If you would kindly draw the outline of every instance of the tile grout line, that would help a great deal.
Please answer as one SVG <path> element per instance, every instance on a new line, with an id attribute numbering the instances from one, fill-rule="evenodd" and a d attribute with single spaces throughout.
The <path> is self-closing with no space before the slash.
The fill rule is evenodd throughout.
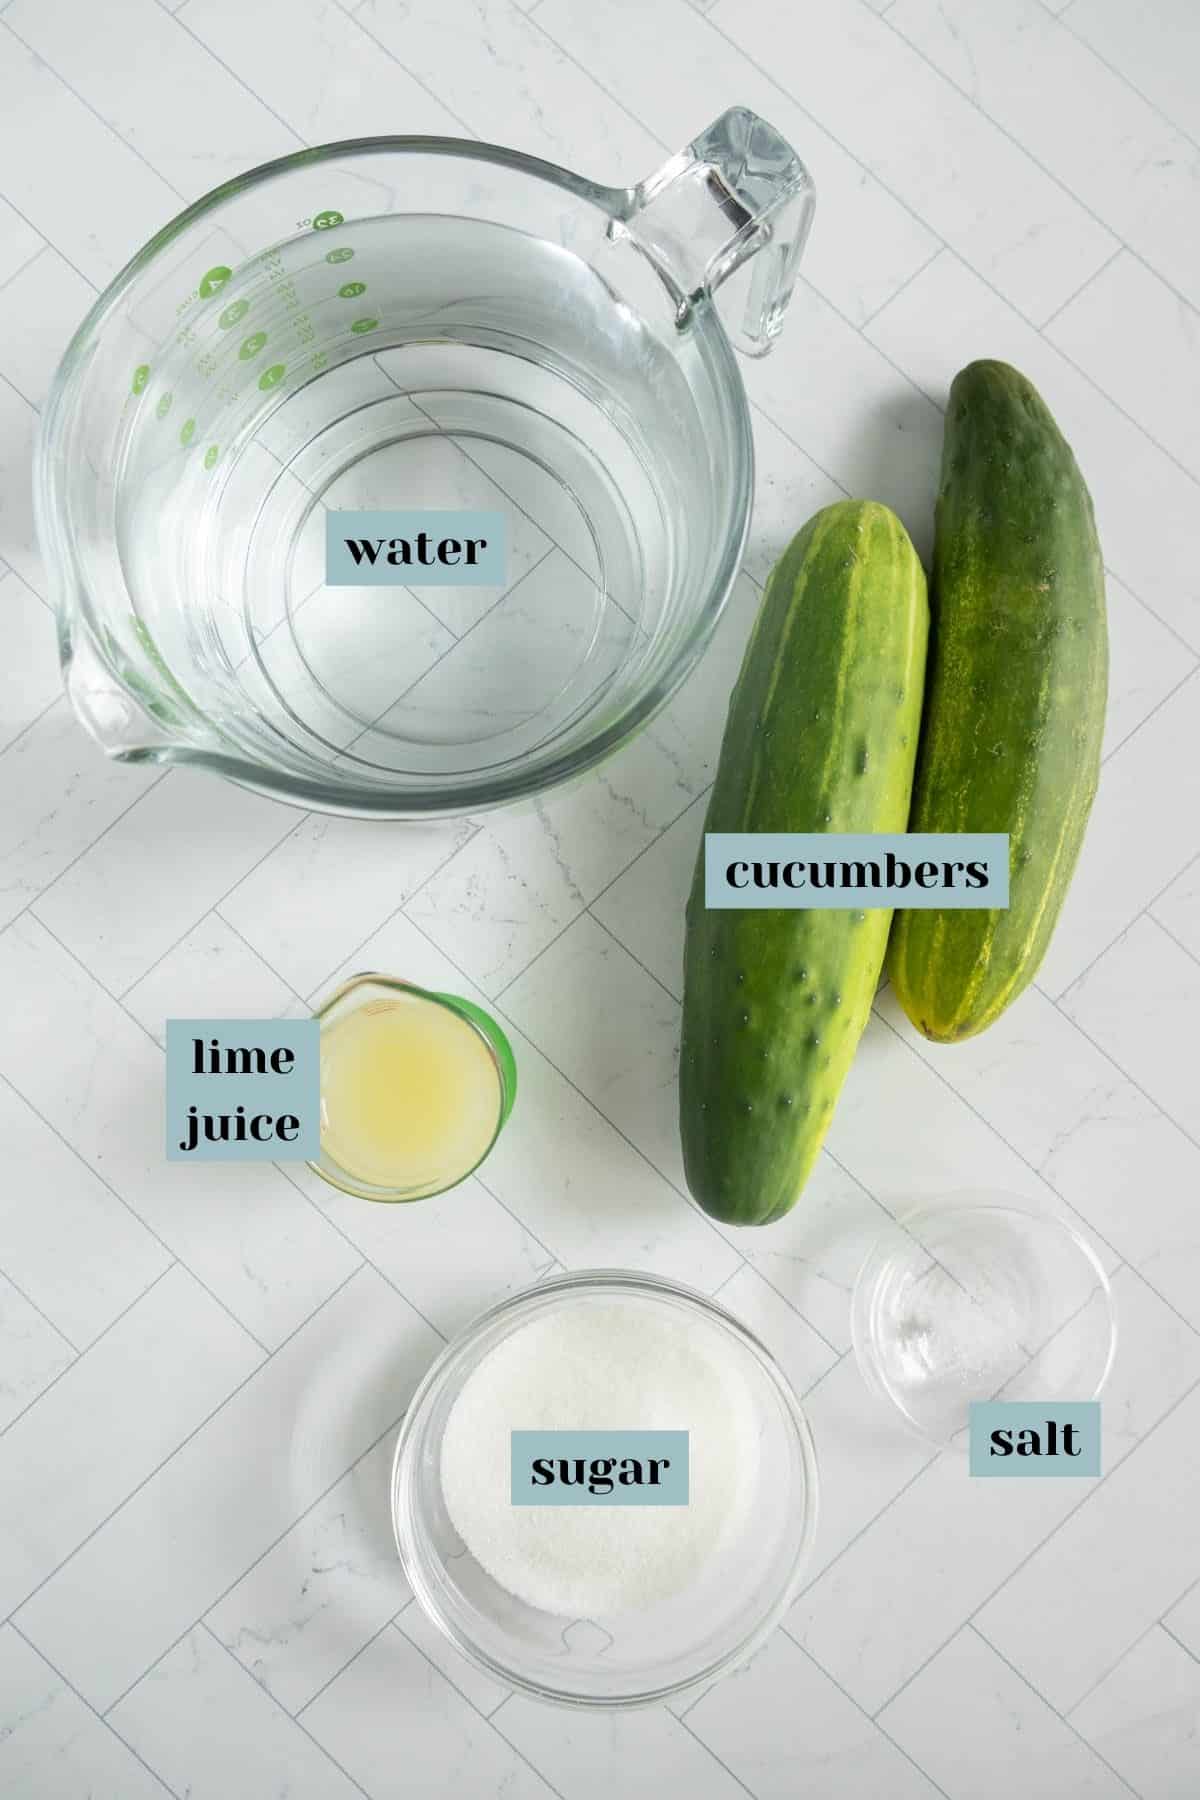
<path id="1" fill-rule="evenodd" d="M 1160 1104 L 1148 1090 L 1121 1065 L 1116 1062 L 1111 1052 L 1100 1043 L 1068 1012 L 1059 1006 L 1059 1002 L 1050 996 L 1046 996 L 1056 1008 L 1081 1034 L 1117 1071 L 1157 1112 L 1171 1124 L 1191 1143 L 1200 1150 L 1200 1139 Z M 1132 925 L 1137 923 L 1143 915 L 1139 915 L 1138 919 L 1132 920 L 1126 930 L 1130 929 Z M 1136 1270 L 1142 1280 L 1147 1280 L 1140 1270 Z M 1147 1282 L 1149 1286 L 1153 1287 L 1153 1283 Z M 1191 1326 L 1193 1332 L 1198 1328 Z M 1178 1311 L 1172 1306 L 1171 1311 Z M 1157 924 L 1156 919 L 1150 922 Z M 1110 1246 L 1114 1251 L 1116 1246 Z M 1171 1304 L 1164 1300 L 1164 1304 Z M 1180 1318 L 1184 1316 L 1177 1313 Z"/>
<path id="2" fill-rule="evenodd" d="M 901 1036 L 894 1026 L 872 1007 L 874 1016 L 921 1066 L 927 1070 L 1001 1142 L 1012 1152 L 1037 1181 L 1045 1186 L 1087 1228 L 1087 1232 L 1122 1264 L 1127 1264 L 1138 1277 L 1193 1335 L 1198 1330 L 1143 1272 L 1137 1264 L 1125 1256 L 1073 1202 L 1014 1144 L 979 1109 L 974 1102 L 953 1086 L 946 1076 Z M 1089 1038 L 1093 1045 L 1131 1085 L 1137 1086 L 1101 1046 Z M 1173 1123 L 1177 1123 L 1150 1095 L 1139 1089 L 1155 1108 Z M 1062 1016 L 1087 1038 L 1088 1034 L 1064 1011 Z M 1038 989 L 1059 1010 L 1050 996 Z"/>
<path id="3" fill-rule="evenodd" d="M 1072 0 L 1068 0 L 1060 13 L 1046 7 L 1049 16 L 1054 19 L 1104 67 L 1140 98 L 1143 102 L 1169 130 L 1175 133 L 1195 149 L 1200 150 L 1200 137 L 1163 110 L 1159 103 L 1130 79 L 1128 73 L 1118 68 L 1103 55 L 1090 40 L 1078 31 L 1065 15 L 1071 10 Z"/>
<path id="4" fill-rule="evenodd" d="M 248 868 L 239 873 L 229 888 L 207 907 L 205 911 L 196 919 L 175 939 L 140 973 L 130 980 L 118 994 L 108 989 L 98 976 L 92 977 L 127 1011 L 126 1001 L 136 988 L 160 967 L 163 962 L 182 946 L 188 937 L 211 916 L 216 916 L 246 947 L 299 1001 L 304 999 L 266 960 L 233 925 L 217 909 L 277 850 L 294 835 L 312 815 L 306 812 L 301 814 L 295 824 L 284 830 L 283 834 L 272 842 Z M 43 893 L 50 892 L 48 887 Z M 278 804 L 283 809 L 283 802 Z M 35 913 L 41 923 L 40 916 Z"/>
<path id="5" fill-rule="evenodd" d="M 23 274 L 27 271 L 51 248 L 44 238 L 38 248 L 5 277 L 0 283 L 0 295 Z M 0 6 L 0 17 L 5 9 Z"/>
<path id="6" fill-rule="evenodd" d="M 369 1792 L 320 1741 L 298 1717 L 288 1711 L 269 1689 L 258 1684 L 272 1706 L 294 1726 L 298 1727 L 309 1742 L 333 1767 L 337 1769 L 366 1800 L 374 1800 Z M 219 1649 L 222 1655 L 229 1658 L 243 1674 L 250 1674 L 227 1647 L 216 1635 L 202 1616 L 193 1629 L 203 1630 Z"/>
<path id="7" fill-rule="evenodd" d="M 394 1618 L 386 1619 L 337 1671 L 325 1680 L 294 1714 L 289 1714 L 296 1722 L 300 1721 L 304 1713 L 308 1711 L 333 1683 L 346 1673 L 353 1665 L 383 1634 L 394 1622 Z"/>
<path id="8" fill-rule="evenodd" d="M 161 1654 L 168 1654 L 196 1624 L 203 1624 L 211 1630 L 208 1622 L 211 1615 L 311 1513 L 329 1497 L 337 1486 L 357 1469 L 390 1435 L 398 1430 L 407 1412 L 407 1404 L 405 1409 L 393 1419 L 361 1453 L 344 1469 L 278 1535 L 269 1545 L 228 1584 L 226 1588 L 211 1601 L 193 1623 Z M 236 1660 L 259 1686 L 266 1688 L 268 1684 L 261 1681 L 235 1656 Z M 156 1664 L 152 1663 L 137 1678 L 138 1682 Z M 233 1656 L 232 1650 L 218 1637 L 223 1646 Z M 117 1705 L 124 1694 L 110 1705 Z M 124 1692 L 128 1693 L 136 1681 Z M 160 1656 L 155 1659 L 155 1663 L 161 1660 Z"/>
<path id="9" fill-rule="evenodd" d="M 898 1752 L 913 1767 L 927 1780 L 945 1800 L 952 1800 L 950 1796 L 899 1742 L 877 1716 L 872 1716 L 839 1680 L 821 1665 L 816 1658 L 792 1633 L 784 1622 L 780 1627 L 804 1657 L 828 1680 L 838 1689 L 851 1704 Z"/>
<path id="10" fill-rule="evenodd" d="M 82 1349 L 44 1310 L 13 1277 L 7 1267 L 0 1267 L 0 1276 L 14 1291 L 52 1330 L 57 1338 L 61 1340 L 73 1354 L 73 1360 L 78 1358 L 82 1353 Z M 36 1398 L 40 1398 L 48 1389 L 44 1387 Z M 18 1413 L 9 1423 L 15 1422 Z"/>
<path id="11" fill-rule="evenodd" d="M 433 100 L 437 106 L 460 125 L 466 137 L 477 144 L 480 140 L 465 119 L 446 103 L 442 97 L 419 75 L 398 59 L 384 41 L 364 23 L 361 16 L 362 0 L 346 13 L 346 17 L 392 62 Z M 346 11 L 338 0 L 339 10 Z"/>
<path id="12" fill-rule="evenodd" d="M 169 1264 L 157 1275 L 113 1317 L 84 1349 L 77 1351 L 76 1360 L 59 1372 L 36 1397 L 0 1430 L 0 1439 L 17 1424 L 20 1419 L 43 1399 L 71 1369 L 99 1343 L 176 1267 L 184 1267 L 173 1257 Z M 0 1075 L 0 1081 L 7 1083 L 6 1078 Z"/>
<path id="13" fill-rule="evenodd" d="M 360 1260 L 359 1268 L 368 1268 L 440 1339 L 443 1346 L 448 1342 L 447 1336 L 415 1304 L 339 1224 L 328 1215 L 289 1172 L 287 1164 L 275 1163 L 273 1165 L 307 1205 L 311 1206 L 316 1213 L 347 1245 Z"/>
<path id="14" fill-rule="evenodd" d="M 281 126 L 295 141 L 295 145 L 301 149 L 310 148 L 309 141 L 299 132 L 258 92 L 254 89 L 208 44 L 192 30 L 189 24 L 180 17 L 186 3 L 169 14 L 175 23 L 201 50 L 208 58 L 225 72 L 234 83 Z"/>
<path id="15" fill-rule="evenodd" d="M 1070 355 L 1048 337 L 1044 337 L 1041 324 L 1026 313 L 985 275 L 972 264 L 968 259 L 916 212 L 898 195 L 888 188 L 876 172 L 867 164 L 863 163 L 838 139 L 805 107 L 787 90 L 782 87 L 754 58 L 749 56 L 748 52 L 724 31 L 722 27 L 707 14 L 701 14 L 717 33 L 736 50 L 745 55 L 755 68 L 795 105 L 821 129 L 848 156 L 864 169 L 896 203 L 905 208 L 917 222 L 933 236 L 939 239 L 944 247 L 987 288 L 1005 306 L 1034 329 L 1057 354 L 1061 355 L 1066 363 L 1099 394 L 1122 416 L 1131 424 L 1162 454 L 1178 467 L 1191 482 L 1200 486 L 1200 475 L 1189 468 L 1154 438 L 1147 428 L 1114 399 L 1095 379 L 1089 372 L 1076 363 Z M 904 378 L 920 392 L 924 392 L 904 370 L 900 369 L 873 339 L 868 336 L 865 329 L 856 326 L 835 306 L 834 311 L 861 334 Z M 1140 258 L 1135 250 L 1122 240 L 1118 244 L 1118 248 L 1122 248 L 1139 261 L 1171 292 L 1176 292 L 1168 282 Z M 1003 128 L 999 126 L 977 107 L 974 108 L 994 129 L 1002 132 L 1022 154 L 1028 155 L 1018 140 L 1003 132 Z M 898 40 L 914 51 L 914 54 L 920 55 L 904 36 L 889 21 L 885 21 Z M 1096 221 L 1109 236 L 1116 239 L 1118 235 L 1097 216 Z M 928 59 L 922 58 L 940 80 L 949 80 Z M 1195 303 L 1188 301 L 1183 295 L 1175 294 L 1177 298 L 1193 312 L 1197 310 Z M 872 323 L 891 303 L 889 298 L 872 316 Z M 1083 208 L 1083 203 L 1065 187 L 1061 189 Z M 1057 183 L 1056 178 L 1043 169 L 1042 173 L 1061 187 L 1062 183 Z M 954 83 L 947 83 L 971 104 L 968 97 L 962 95 L 962 90 L 956 88 Z M 1035 159 L 1029 157 L 1030 161 L 1040 168 Z M 932 399 L 926 392 L 925 398 Z M 1093 273 L 1100 273 L 1099 268 Z M 877 16 L 884 18 L 882 14 Z"/>
<path id="16" fill-rule="evenodd" d="M 15 203 L 7 189 L 2 194 L 4 201 L 17 215 L 39 238 L 43 247 L 52 249 L 81 279 L 94 295 L 100 292 L 96 282 L 90 279 L 59 246 L 37 227 L 24 211 Z M 3 23 L 2 14 L 11 0 L 4 0 L 4 5 L 0 6 L 0 23 Z"/>
<path id="17" fill-rule="evenodd" d="M 588 912 L 600 900 L 678 823 L 690 809 L 708 796 L 713 784 L 710 780 L 699 793 L 687 801 L 683 808 L 608 881 L 591 900 L 584 902 L 578 911 L 511 977 L 490 998 L 495 1004 L 519 980 L 554 946 L 584 912 Z"/>
<path id="18" fill-rule="evenodd" d="M 1136 1650 L 1147 1637 L 1159 1628 L 1166 1629 L 1163 1625 L 1163 1616 L 1151 1620 L 1119 1653 L 1105 1668 L 1072 1703 L 1068 1711 L 1072 1716 L 1086 1701 L 1120 1666 L 1123 1661 Z M 1179 1597 L 1171 1602 L 1171 1606 L 1177 1605 Z M 981 1638 L 983 1634 L 973 1627 Z M 1022 1677 L 1030 1685 L 1027 1677 Z M 1002 1654 L 996 1650 L 997 1655 Z"/>
<path id="19" fill-rule="evenodd" d="M 132 1500 L 259 1374 L 267 1367 L 277 1354 L 325 1308 L 360 1271 L 356 1268 L 350 1272 L 336 1288 L 271 1351 L 266 1352 L 263 1358 L 188 1432 L 186 1436 L 143 1477 L 72 1549 L 68 1554 L 19 1601 L 10 1614 L 10 1619 L 15 1622 L 17 1614 L 84 1549 L 89 1542 Z"/>
<path id="20" fill-rule="evenodd" d="M 1058 189 L 1066 195 L 1134 260 L 1163 285 L 1177 301 L 1193 313 L 1197 312 L 1197 302 L 1191 299 L 1132 245 L 1088 203 L 1026 146 L 1015 133 L 985 110 L 977 100 L 944 71 L 890 19 L 885 19 L 887 29 L 939 78 L 964 99 L 978 115 L 1011 144 Z M 1189 470 L 1192 479 L 1200 482 L 1200 477 Z"/>
<path id="21" fill-rule="evenodd" d="M 472 827 L 461 843 L 454 846 L 442 860 L 421 879 L 409 894 L 405 895 L 385 918 L 359 941 L 347 955 L 341 957 L 305 998 L 305 1003 L 311 1005 L 312 1001 L 325 987 L 339 968 L 343 967 L 359 954 L 372 939 L 389 926 L 398 915 L 403 914 L 410 900 L 414 898 L 473 841 L 483 827 L 468 816 L 463 821 Z"/>
<path id="22" fill-rule="evenodd" d="M 867 329 L 893 302 L 899 300 L 915 282 L 925 275 L 942 256 L 948 253 L 948 246 L 939 240 L 934 251 L 909 274 L 893 292 L 871 309 L 856 328 L 859 332 L 874 348 L 879 349 L 867 335 Z"/>
<path id="23" fill-rule="evenodd" d="M 730 1283 L 746 1272 L 753 1274 L 790 1310 L 825 1347 L 833 1358 L 807 1385 L 797 1396 L 802 1399 L 842 1360 L 847 1352 L 839 1351 L 821 1331 L 806 1318 L 788 1297 L 772 1286 L 748 1258 L 744 1255 L 741 1265 L 724 1278 L 710 1293 L 710 1298 L 718 1300 Z"/>
<path id="24" fill-rule="evenodd" d="M 1121 738 L 1104 752 L 1101 761 L 1102 769 L 1136 736 L 1144 724 L 1148 723 L 1179 691 L 1196 672 L 1200 664 L 1200 653 L 1194 652 L 1180 639 L 1181 647 L 1190 652 L 1191 664 L 1182 675 L 1160 698 L 1143 717 Z M 1133 596 L 1137 604 L 1149 613 L 1143 602 Z"/>
<path id="25" fill-rule="evenodd" d="M 1124 252 L 1126 248 L 1124 241 L 1119 241 L 1111 254 L 1068 295 L 1036 328 L 1049 344 L 1053 342 L 1047 335 L 1048 328 L 1110 268 Z"/>
<path id="26" fill-rule="evenodd" d="M 241 1321 L 231 1309 L 190 1266 L 177 1256 L 165 1239 L 95 1166 L 63 1134 L 53 1122 L 4 1072 L 0 1070 L 0 1079 L 58 1140 L 73 1158 L 81 1165 L 91 1178 L 97 1181 L 159 1246 L 168 1257 L 168 1268 L 177 1262 L 228 1318 L 266 1355 L 271 1354 L 254 1332 Z M 155 1281 L 168 1272 L 164 1269 Z"/>
<path id="27" fill-rule="evenodd" d="M 33 909 L 51 889 L 97 844 L 102 841 L 142 798 L 158 787 L 171 771 L 169 767 L 164 767 L 148 782 L 139 788 L 125 807 L 48 882 L 2 927 L 6 931 L 22 917 L 31 914 L 44 929 L 48 929 Z M 64 703 L 70 712 L 70 702 L 61 692 L 37 719 L 31 722 L 30 729 L 56 707 Z M 101 987 L 108 991 L 95 975 L 88 971 Z M 78 729 L 82 732 L 84 728 L 75 720 Z M 12 743 L 5 748 L 12 749 Z"/>
<path id="28" fill-rule="evenodd" d="M 1200 967 L 1200 957 L 1154 914 L 1147 910 L 1143 912 L 1135 923 L 1145 920 L 1173 942 L 1193 963 Z M 1173 1115 L 1167 1113 L 1158 1101 L 1154 1102 L 1164 1114 L 1174 1122 Z"/>
<path id="29" fill-rule="evenodd" d="M 429 1666 L 487 1723 L 491 1723 L 495 1714 L 508 1699 L 512 1698 L 516 1690 L 508 1687 L 499 1701 L 495 1702 L 490 1712 L 485 1712 L 445 1669 L 441 1668 L 415 1639 L 406 1632 L 400 1622 L 402 1617 L 416 1607 L 417 1615 L 427 1618 L 414 1597 L 399 1609 L 389 1623 L 400 1635 L 406 1644 L 421 1655 Z"/>
<path id="30" fill-rule="evenodd" d="M 13 1618 L 7 1622 L 28 1647 L 97 1720 L 100 1725 L 122 1745 L 162 1788 L 164 1792 L 174 1796 L 174 1800 L 184 1800 L 140 1754 L 137 1750 L 124 1739 L 97 1710 L 87 1698 L 62 1673 L 26 1634 Z"/>
<path id="31" fill-rule="evenodd" d="M 1192 1661 L 1200 1665 L 1200 1658 L 1176 1633 L 1173 1628 L 1165 1623 L 1165 1615 L 1155 1622 L 1159 1628 L 1190 1657 Z M 1178 1599 L 1172 1602 L 1168 1612 L 1179 1603 Z"/>
<path id="32" fill-rule="evenodd" d="M 115 141 L 121 144 L 179 200 L 182 209 L 191 204 L 177 187 L 154 166 L 137 146 L 121 135 L 110 120 L 106 119 L 57 69 L 44 58 L 20 35 L 7 18 L 0 15 L 0 24 L 28 54 L 49 71 L 55 81 L 81 105 L 104 129 Z"/>
<path id="33" fill-rule="evenodd" d="M 676 1725 L 681 1729 L 715 1762 L 734 1780 L 744 1793 L 750 1796 L 750 1800 L 757 1800 L 754 1790 L 739 1776 L 723 1757 L 702 1739 L 689 1724 L 684 1714 L 672 1713 L 670 1708 L 663 1709 L 674 1717 Z"/>
<path id="34" fill-rule="evenodd" d="M 1094 1744 L 1090 1743 L 1072 1723 L 1069 1716 L 1065 1714 L 1037 1688 L 1009 1658 L 985 1637 L 971 1619 L 963 1629 L 971 1631 L 1021 1681 L 1025 1687 L 1047 1706 L 1072 1734 L 1074 1738 L 1120 1781 L 1123 1787 L 1137 1800 L 1142 1800 L 1140 1793 L 1127 1781 Z"/>
<path id="35" fill-rule="evenodd" d="M 1200 1387 L 1199 1377 L 1142 1434 L 1125 1454 L 1103 1472 L 1090 1486 L 1089 1492 L 1073 1505 L 1051 1529 L 984 1597 L 971 1612 L 899 1685 L 881 1704 L 878 1710 L 882 1711 L 892 1704 L 965 1626 L 971 1626 L 990 1647 L 995 1649 L 982 1627 L 975 1625 L 979 1616 L 990 1603 L 1054 1538 L 1067 1525 L 1079 1516 L 1083 1509 L 1117 1470 L 1123 1467 Z"/>

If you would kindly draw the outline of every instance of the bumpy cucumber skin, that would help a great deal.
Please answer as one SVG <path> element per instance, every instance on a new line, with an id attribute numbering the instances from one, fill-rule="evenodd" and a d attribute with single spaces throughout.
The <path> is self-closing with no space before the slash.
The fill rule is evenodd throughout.
<path id="1" fill-rule="evenodd" d="M 925 573 L 901 523 L 884 505 L 848 500 L 819 511 L 799 533 L 774 569 L 733 693 L 705 830 L 715 832 L 895 832 L 906 828 L 919 730 L 928 622 Z M 888 910 L 706 910 L 702 844 L 688 903 L 680 1077 L 680 1122 L 687 1186 L 705 1211 L 729 1224 L 765 1224 L 783 1215 L 796 1202 L 818 1153 L 871 1007 L 892 919 Z"/>
<path id="2" fill-rule="evenodd" d="M 1010 904 L 1006 911 L 898 911 L 887 961 L 893 987 L 910 1020 L 929 1040 L 952 1043 L 989 1027 L 1033 979 L 1051 938 L 1079 853 L 1099 775 L 1108 668 L 1104 575 L 1090 496 L 1069 447 L 1032 383 L 1005 363 L 979 360 L 961 371 L 952 385 L 946 419 L 933 565 L 930 664 L 911 830 L 1010 833 Z"/>

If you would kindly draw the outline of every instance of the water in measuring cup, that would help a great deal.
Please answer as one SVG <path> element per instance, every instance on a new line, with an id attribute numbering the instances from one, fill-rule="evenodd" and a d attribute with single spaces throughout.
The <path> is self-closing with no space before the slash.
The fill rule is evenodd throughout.
<path id="1" fill-rule="evenodd" d="M 551 743 L 613 706 L 668 632 L 688 542 L 689 467 L 699 475 L 708 453 L 683 364 L 688 349 L 645 322 L 580 255 L 497 224 L 421 215 L 337 223 L 305 234 L 224 275 L 197 322 L 157 359 L 127 444 L 117 522 L 121 553 L 140 614 L 163 661 L 204 715 L 240 744 L 268 733 L 278 752 L 350 766 L 363 777 L 480 771 Z M 508 520 L 508 576 L 501 587 L 329 586 L 324 579 L 326 513 L 338 510 L 501 510 Z"/>

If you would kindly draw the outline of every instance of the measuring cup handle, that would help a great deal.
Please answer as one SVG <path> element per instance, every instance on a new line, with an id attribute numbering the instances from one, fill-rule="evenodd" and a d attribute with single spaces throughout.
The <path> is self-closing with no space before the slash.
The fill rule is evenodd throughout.
<path id="1" fill-rule="evenodd" d="M 709 296 L 728 283 L 720 302 L 721 319 L 736 346 L 749 355 L 764 355 L 780 329 L 814 210 L 815 192 L 811 176 L 792 148 L 773 127 L 744 106 L 731 108 L 653 175 L 628 192 L 628 209 L 618 224 L 656 264 L 678 292 L 681 323 L 702 295 Z"/>

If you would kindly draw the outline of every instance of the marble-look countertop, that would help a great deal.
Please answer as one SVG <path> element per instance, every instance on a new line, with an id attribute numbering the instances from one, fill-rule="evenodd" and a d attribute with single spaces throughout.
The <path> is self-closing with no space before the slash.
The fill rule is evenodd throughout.
<path id="1" fill-rule="evenodd" d="M 0 1034 L 0 1790 L 14 1800 L 421 1800 L 455 1792 L 474 1799 L 1008 1800 L 1186 1800 L 1200 1791 L 1200 1112 L 1191 1023 L 1200 1012 L 1200 14 L 1182 0 L 432 0 L 7 0 L 0 11 Z M 30 522 L 29 444 L 55 362 L 92 296 L 180 205 L 246 167 L 311 142 L 393 131 L 480 135 L 616 181 L 636 181 L 734 101 L 753 105 L 793 140 L 817 177 L 819 219 L 783 337 L 770 359 L 745 364 L 760 468 L 746 568 L 705 664 L 662 719 L 594 778 L 522 812 L 410 830 L 297 813 L 199 775 L 106 763 L 61 699 L 46 578 Z M 1076 446 L 1093 489 L 1111 576 L 1112 688 L 1102 783 L 1077 881 L 1039 981 L 989 1034 L 948 1052 L 920 1042 L 883 992 L 804 1205 L 761 1235 L 719 1230 L 685 1200 L 673 1118 L 682 910 L 730 679 L 769 564 L 807 512 L 846 491 L 889 501 L 926 553 L 943 403 L 955 368 L 980 353 L 1012 359 L 1038 382 Z M 580 1717 L 517 1698 L 456 1660 L 412 1603 L 390 1545 L 385 1471 L 405 1399 L 444 1340 L 486 1304 L 555 1270 L 599 1263 L 661 1271 L 716 1295 L 768 1341 L 806 1400 L 823 1468 L 823 1514 L 808 1586 L 751 1667 L 677 1709 Z M 866 1394 L 848 1347 L 847 1293 L 864 1241 L 899 1201 L 985 1185 L 1079 1218 L 1109 1266 L 1122 1320 L 1099 1481 L 976 1482 L 902 1433 Z M 479 1180 L 421 1207 L 377 1210 L 273 1164 L 179 1168 L 162 1157 L 161 1042 L 164 1017 L 301 1010 L 344 969 L 375 966 L 483 998 L 512 1032 L 523 1083 L 517 1113 Z"/>

